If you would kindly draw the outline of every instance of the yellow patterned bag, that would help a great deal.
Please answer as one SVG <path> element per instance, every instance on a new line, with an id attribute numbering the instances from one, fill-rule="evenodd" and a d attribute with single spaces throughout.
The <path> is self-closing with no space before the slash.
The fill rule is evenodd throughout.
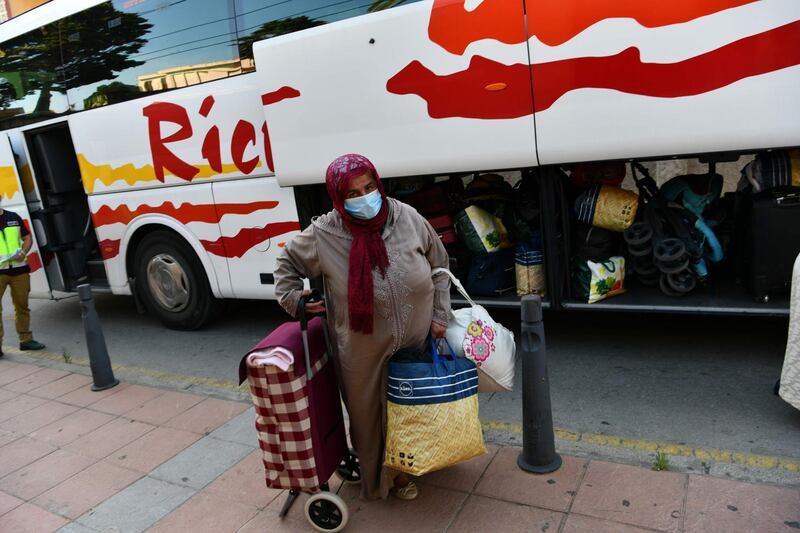
<path id="1" fill-rule="evenodd" d="M 605 185 L 593 185 L 577 197 L 575 204 L 575 213 L 578 220 L 593 226 L 617 232 L 623 232 L 633 224 L 637 212 L 639 199 L 637 194 L 631 191 Z"/>
<path id="2" fill-rule="evenodd" d="M 399 363 L 390 361 L 387 394 L 387 432 L 384 463 L 388 467 L 414 475 L 420 475 L 463 462 L 486 453 L 478 411 L 478 375 L 476 366 L 471 360 L 457 357 L 447 360 L 438 355 L 437 347 L 433 344 L 432 363 Z"/>

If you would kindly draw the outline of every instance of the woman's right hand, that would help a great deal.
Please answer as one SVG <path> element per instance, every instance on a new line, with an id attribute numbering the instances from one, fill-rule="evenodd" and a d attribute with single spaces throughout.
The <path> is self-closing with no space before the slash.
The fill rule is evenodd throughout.
<path id="1" fill-rule="evenodd" d="M 323 299 L 314 302 L 306 303 L 305 308 L 306 312 L 310 314 L 320 314 L 325 313 L 325 303 Z M 312 291 L 310 290 L 303 290 L 303 296 L 307 296 L 311 295 Z"/>

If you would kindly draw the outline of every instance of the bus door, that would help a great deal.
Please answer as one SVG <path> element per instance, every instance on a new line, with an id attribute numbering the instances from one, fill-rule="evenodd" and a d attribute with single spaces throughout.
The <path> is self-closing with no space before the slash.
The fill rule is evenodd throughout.
<path id="1" fill-rule="evenodd" d="M 24 137 L 26 151 L 39 203 L 30 203 L 35 232 L 44 254 L 48 258 L 45 269 L 52 291 L 74 292 L 78 285 L 85 283 L 102 286 L 102 281 L 107 279 L 91 217 L 86 193 L 83 187 L 77 158 L 67 122 L 62 121 L 42 127 L 25 130 Z"/>
<path id="2" fill-rule="evenodd" d="M 35 222 L 32 218 L 26 202 L 25 194 L 18 167 L 8 136 L 3 133 L 0 137 L 0 206 L 4 209 L 15 213 L 19 215 L 32 237 L 32 246 L 27 258 L 31 271 L 31 296 L 41 298 L 52 298 L 51 288 L 44 268 L 50 257 L 41 250 L 35 229 Z"/>

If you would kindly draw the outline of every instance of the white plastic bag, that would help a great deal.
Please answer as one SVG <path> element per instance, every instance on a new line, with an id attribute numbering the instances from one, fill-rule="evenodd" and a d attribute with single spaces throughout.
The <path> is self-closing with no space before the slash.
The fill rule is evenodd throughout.
<path id="1" fill-rule="evenodd" d="M 457 356 L 466 357 L 475 362 L 479 372 L 479 392 L 490 392 L 513 391 L 515 369 L 515 340 L 512 332 L 500 324 L 494 321 L 484 307 L 477 304 L 469 297 L 459 280 L 449 270 L 438 268 L 432 271 L 433 275 L 443 272 L 449 275 L 455 287 L 469 303 L 470 307 L 453 311 L 447 329 L 446 338 L 455 351 Z"/>

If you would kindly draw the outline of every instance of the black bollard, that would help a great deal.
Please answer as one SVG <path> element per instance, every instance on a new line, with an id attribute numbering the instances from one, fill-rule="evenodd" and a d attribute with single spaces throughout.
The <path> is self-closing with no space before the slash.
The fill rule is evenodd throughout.
<path id="1" fill-rule="evenodd" d="M 119 382 L 114 376 L 100 322 L 95 308 L 90 285 L 84 284 L 78 286 L 78 290 L 81 312 L 89 355 L 93 384 L 91 388 L 94 391 L 102 391 L 116 386 Z"/>
<path id="2" fill-rule="evenodd" d="M 525 471 L 536 473 L 548 473 L 559 469 L 562 463 L 560 455 L 555 452 L 555 446 L 546 359 L 546 346 L 542 312 L 541 299 L 537 294 L 522 297 L 521 322 L 521 343 L 523 406 L 523 449 L 518 458 L 518 466 Z"/>

